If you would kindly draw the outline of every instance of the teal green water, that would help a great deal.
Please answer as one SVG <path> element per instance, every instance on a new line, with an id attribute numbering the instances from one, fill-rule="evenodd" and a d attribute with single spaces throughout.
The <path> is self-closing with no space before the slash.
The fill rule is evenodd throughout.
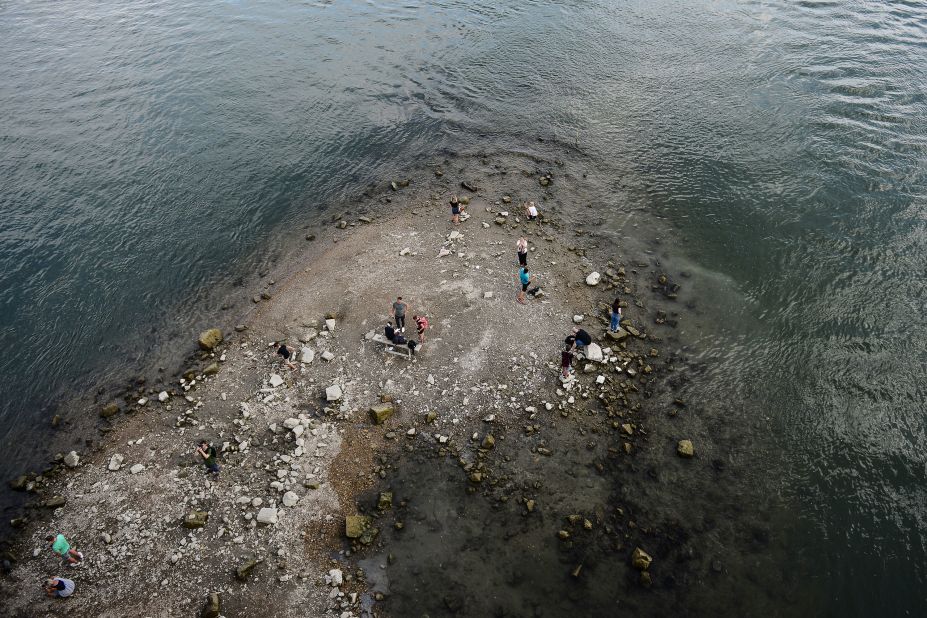
<path id="1" fill-rule="evenodd" d="M 171 341 L 214 319 L 224 290 L 268 267 L 301 226 L 320 220 L 324 207 L 447 151 L 533 151 L 538 136 L 576 146 L 634 195 L 634 205 L 676 227 L 684 257 L 714 288 L 703 290 L 697 323 L 688 333 L 710 361 L 699 381 L 699 397 L 721 401 L 757 443 L 778 453 L 775 464 L 755 462 L 769 491 L 796 505 L 795 569 L 823 600 L 825 615 L 924 615 L 927 578 L 927 420 L 924 409 L 927 207 L 924 159 L 927 152 L 927 8 L 915 2 L 451 2 L 99 2 L 65 1 L 0 4 L 0 343 L 0 440 L 6 477 L 34 461 L 32 438 L 57 395 L 86 387 L 94 376 L 149 363 Z M 601 215 L 615 227 L 622 221 L 605 205 Z"/>

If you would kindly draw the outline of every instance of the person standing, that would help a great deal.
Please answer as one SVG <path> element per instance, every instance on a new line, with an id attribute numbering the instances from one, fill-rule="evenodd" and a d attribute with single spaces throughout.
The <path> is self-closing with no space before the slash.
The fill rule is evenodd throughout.
<path id="1" fill-rule="evenodd" d="M 519 263 L 520 266 L 523 267 L 527 266 L 528 244 L 528 240 L 524 237 L 520 237 L 516 243 L 516 246 Z"/>
<path id="2" fill-rule="evenodd" d="M 48 535 L 46 539 L 51 545 L 53 552 L 62 558 L 62 564 L 66 564 L 71 567 L 76 567 L 83 561 L 84 557 L 82 553 L 74 549 L 62 533 L 55 535 Z"/>
<path id="3" fill-rule="evenodd" d="M 460 203 L 459 199 L 455 194 L 450 200 L 451 211 L 452 217 L 452 221 L 455 225 L 460 223 L 460 216 L 464 206 Z"/>
<path id="4" fill-rule="evenodd" d="M 403 301 L 401 296 L 398 296 L 396 301 L 392 304 L 392 314 L 394 317 L 396 325 L 400 332 L 405 333 L 405 316 L 408 305 Z"/>
<path id="5" fill-rule="evenodd" d="M 47 579 L 44 587 L 47 595 L 51 597 L 64 598 L 71 596 L 75 589 L 75 584 L 72 580 L 59 577 Z"/>
<path id="6" fill-rule="evenodd" d="M 206 440 L 202 440 L 199 444 L 196 453 L 204 460 L 204 464 L 208 472 L 216 478 L 219 476 L 220 468 L 217 462 L 217 450 Z"/>
<path id="7" fill-rule="evenodd" d="M 523 266 L 519 271 L 518 277 L 521 287 L 516 299 L 520 304 L 526 304 L 526 300 L 525 295 L 533 279 L 533 275 L 531 275 L 527 266 Z"/>
<path id="8" fill-rule="evenodd" d="M 419 337 L 419 343 L 425 343 L 425 332 L 429 325 L 426 316 L 413 315 L 413 319 L 416 324 L 417 328 L 417 332 Z"/>
<path id="9" fill-rule="evenodd" d="M 611 307 L 611 314 L 610 331 L 615 332 L 619 329 L 622 316 L 622 312 L 619 299 L 616 297 Z"/>
<path id="10" fill-rule="evenodd" d="M 561 355 L 561 369 L 563 378 L 568 378 L 572 370 L 573 355 L 572 348 L 572 344 L 567 344 Z"/>

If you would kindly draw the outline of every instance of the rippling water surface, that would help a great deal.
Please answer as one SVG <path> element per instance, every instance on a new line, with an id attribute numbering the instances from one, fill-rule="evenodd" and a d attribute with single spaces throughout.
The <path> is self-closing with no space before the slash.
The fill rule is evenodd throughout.
<path id="1" fill-rule="evenodd" d="M 735 419 L 776 457 L 755 464 L 767 491 L 797 506 L 792 568 L 823 605 L 808 610 L 828 615 L 927 614 L 927 418 L 924 411 L 927 206 L 924 160 L 927 153 L 927 7 L 917 2 L 450 2 L 58 2 L 0 3 L 0 375 L 0 436 L 7 478 L 32 461 L 34 427 L 47 425 L 50 404 L 58 394 L 91 387 L 91 377 L 162 357 L 164 344 L 212 320 L 229 288 L 267 267 L 302 226 L 319 220 L 324 207 L 410 166 L 426 163 L 443 150 L 530 151 L 538 135 L 578 148 L 640 196 L 637 205 L 675 225 L 685 257 L 704 283 L 700 314 L 688 331 L 707 361 L 701 396 L 735 403 Z M 240 293 L 233 309 L 242 313 L 249 301 Z"/>

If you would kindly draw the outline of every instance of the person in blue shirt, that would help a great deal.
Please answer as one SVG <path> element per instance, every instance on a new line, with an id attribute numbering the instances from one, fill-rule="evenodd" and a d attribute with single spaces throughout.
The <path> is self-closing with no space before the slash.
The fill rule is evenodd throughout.
<path id="1" fill-rule="evenodd" d="M 521 289 L 517 296 L 517 303 L 526 304 L 526 299 L 525 295 L 528 290 L 529 286 L 533 280 L 533 276 L 529 271 L 528 267 L 524 266 L 519 271 L 519 280 L 521 285 Z"/>

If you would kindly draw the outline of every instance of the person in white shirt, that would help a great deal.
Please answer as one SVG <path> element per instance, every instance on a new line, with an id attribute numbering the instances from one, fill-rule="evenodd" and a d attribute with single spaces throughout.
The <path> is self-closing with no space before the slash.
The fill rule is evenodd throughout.
<path id="1" fill-rule="evenodd" d="M 525 214 L 529 221 L 537 220 L 538 216 L 538 211 L 535 202 L 531 201 L 525 205 Z"/>

